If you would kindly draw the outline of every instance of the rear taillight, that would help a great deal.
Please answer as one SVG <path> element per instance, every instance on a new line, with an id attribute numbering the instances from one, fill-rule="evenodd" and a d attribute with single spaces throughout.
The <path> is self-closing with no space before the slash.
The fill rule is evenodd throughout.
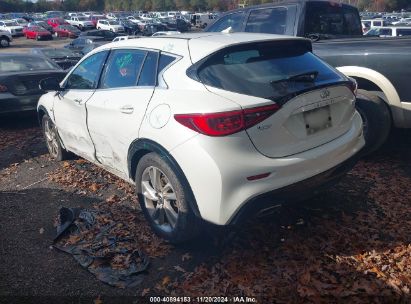
<path id="1" fill-rule="evenodd" d="M 3 93 L 8 91 L 8 90 L 7 86 L 0 84 L 0 93 Z"/>
<path id="2" fill-rule="evenodd" d="M 350 77 L 348 77 L 350 81 L 348 85 L 348 86 L 355 96 L 357 93 L 358 85 L 356 80 L 354 78 Z"/>
<path id="3" fill-rule="evenodd" d="M 224 136 L 236 133 L 251 127 L 266 119 L 277 111 L 281 107 L 276 104 L 271 104 L 273 105 L 259 107 L 248 109 L 235 111 L 203 114 L 178 114 L 174 115 L 176 121 L 189 128 L 197 132 L 210 136 Z"/>

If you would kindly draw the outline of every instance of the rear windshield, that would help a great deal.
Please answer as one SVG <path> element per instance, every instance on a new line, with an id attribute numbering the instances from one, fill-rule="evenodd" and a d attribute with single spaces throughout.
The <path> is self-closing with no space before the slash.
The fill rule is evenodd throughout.
<path id="1" fill-rule="evenodd" d="M 53 70 L 57 69 L 55 65 L 47 60 L 40 57 L 22 56 L 2 56 L 0 62 L 0 73 L 28 71 L 49 70 Z"/>
<path id="2" fill-rule="evenodd" d="M 346 80 L 343 76 L 310 52 L 305 42 L 297 41 L 279 41 L 275 42 L 256 43 L 239 46 L 230 47 L 216 53 L 201 64 L 197 71 L 199 80 L 207 85 L 233 92 L 275 100 L 321 85 Z M 294 78 L 299 75 L 304 76 Z"/>
<path id="3" fill-rule="evenodd" d="M 313 1 L 307 3 L 305 23 L 305 30 L 306 34 L 310 34 L 314 33 L 319 34 L 342 35 L 362 35 L 362 30 L 360 18 L 358 12 L 355 8 L 337 3 L 331 2 L 319 2 Z"/>

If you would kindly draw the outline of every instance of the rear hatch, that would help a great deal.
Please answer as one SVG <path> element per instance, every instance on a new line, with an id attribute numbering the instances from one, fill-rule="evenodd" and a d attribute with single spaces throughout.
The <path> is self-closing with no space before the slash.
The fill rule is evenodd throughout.
<path id="1" fill-rule="evenodd" d="M 237 103 L 244 109 L 277 103 L 281 108 L 266 119 L 246 130 L 256 149 L 262 154 L 268 157 L 282 157 L 299 153 L 319 146 L 338 138 L 350 129 L 355 111 L 355 99 L 352 89 L 352 84 L 347 78 L 312 54 L 307 43 L 301 40 L 275 41 L 243 44 L 226 48 L 215 53 L 196 65 L 196 74 L 200 81 L 204 83 L 208 90 L 225 97 Z"/>

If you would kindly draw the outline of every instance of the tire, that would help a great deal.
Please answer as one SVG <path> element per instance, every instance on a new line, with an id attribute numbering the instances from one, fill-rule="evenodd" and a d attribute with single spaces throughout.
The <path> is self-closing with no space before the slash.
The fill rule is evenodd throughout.
<path id="1" fill-rule="evenodd" d="M 166 159 L 153 152 L 143 156 L 138 164 L 136 171 L 136 189 L 142 211 L 154 232 L 161 237 L 172 243 L 179 243 L 190 240 L 195 237 L 201 232 L 202 220 L 195 216 L 191 208 L 188 200 L 189 195 L 181 180 L 177 176 L 177 175 Z M 153 183 L 153 179 L 157 181 L 161 185 L 159 186 Z M 162 192 L 153 189 L 158 189 L 162 188 Z M 158 179 L 153 178 L 158 175 Z M 158 173 L 155 176 L 154 172 Z"/>
<path id="2" fill-rule="evenodd" d="M 10 46 L 10 42 L 8 37 L 0 37 L 0 47 L 8 47 Z"/>
<path id="3" fill-rule="evenodd" d="M 365 145 L 361 152 L 363 155 L 367 155 L 379 149 L 387 139 L 390 132 L 392 121 L 390 111 L 384 100 L 368 91 L 359 89 L 357 93 L 357 98 L 356 107 L 363 120 L 364 136 L 366 144 Z"/>
<path id="4" fill-rule="evenodd" d="M 60 139 L 54 124 L 48 115 L 44 115 L 42 119 L 42 127 L 43 133 L 50 156 L 55 160 L 60 161 L 70 159 L 71 153 L 64 149 L 61 144 Z"/>

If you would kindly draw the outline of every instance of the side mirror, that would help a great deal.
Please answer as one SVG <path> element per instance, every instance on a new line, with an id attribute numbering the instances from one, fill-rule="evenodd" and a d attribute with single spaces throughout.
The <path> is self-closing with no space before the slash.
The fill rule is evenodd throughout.
<path id="1" fill-rule="evenodd" d="M 57 78 L 49 77 L 51 78 L 42 79 L 39 84 L 39 88 L 44 91 L 61 91 L 62 89 L 60 86 L 60 84 Z"/>

